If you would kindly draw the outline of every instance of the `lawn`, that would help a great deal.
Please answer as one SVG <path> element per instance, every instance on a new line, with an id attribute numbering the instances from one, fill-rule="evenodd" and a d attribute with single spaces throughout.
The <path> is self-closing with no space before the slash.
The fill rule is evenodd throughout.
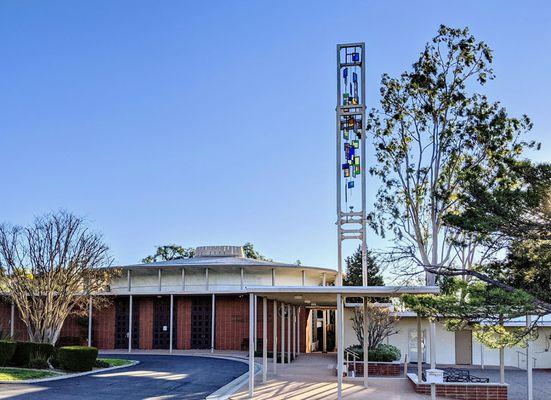
<path id="1" fill-rule="evenodd" d="M 125 359 L 107 358 L 99 358 L 97 359 L 105 362 L 109 364 L 109 367 L 121 366 L 125 365 L 129 365 L 133 362 L 130 360 Z"/>
<path id="2" fill-rule="evenodd" d="M 36 379 L 46 378 L 55 376 L 59 375 L 59 373 L 43 370 L 35 370 L 20 368 L 0 368 L 0 380 L 7 381 L 14 381 Z"/>

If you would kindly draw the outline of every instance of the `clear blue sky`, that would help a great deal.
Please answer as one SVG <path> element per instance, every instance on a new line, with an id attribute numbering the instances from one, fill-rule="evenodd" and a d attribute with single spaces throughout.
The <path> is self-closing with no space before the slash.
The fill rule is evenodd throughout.
<path id="1" fill-rule="evenodd" d="M 408 68 L 441 23 L 468 27 L 494 49 L 497 79 L 488 85 L 487 94 L 502 101 L 512 114 L 528 113 L 535 123 L 533 137 L 543 142 L 543 150 L 534 158 L 550 160 L 551 7 L 547 1 L 247 1 L 39 1 L 7 0 L 0 2 L 0 144 L 2 187 L 0 201 L 0 220 L 23 224 L 46 211 L 65 208 L 88 218 L 94 228 L 103 232 L 117 263 L 131 263 L 154 251 L 156 245 L 174 243 L 190 246 L 253 242 L 261 252 L 277 260 L 335 267 L 336 259 L 334 155 L 335 45 L 340 42 L 366 41 L 368 56 L 369 107 L 377 105 L 380 75 L 385 72 L 395 75 Z M 372 247 L 385 246 L 373 233 L 369 242 Z M 369 193 L 372 199 L 378 183 L 371 177 Z"/>

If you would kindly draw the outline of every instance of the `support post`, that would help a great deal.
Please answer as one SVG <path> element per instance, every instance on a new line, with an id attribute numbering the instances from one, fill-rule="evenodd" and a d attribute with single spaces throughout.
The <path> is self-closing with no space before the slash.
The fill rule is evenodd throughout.
<path id="1" fill-rule="evenodd" d="M 15 304 L 13 300 L 12 300 L 11 304 L 10 327 L 10 338 L 12 339 L 14 338 L 15 330 Z"/>
<path id="2" fill-rule="evenodd" d="M 212 309 L 211 313 L 212 317 L 211 322 L 211 353 L 215 352 L 214 351 L 215 345 L 215 324 L 216 314 L 215 299 L 215 295 L 213 292 L 212 297 L 212 302 L 211 300 L 212 305 Z"/>
<path id="3" fill-rule="evenodd" d="M 89 297 L 88 314 L 88 346 L 91 347 L 92 345 L 92 296 Z"/>
<path id="4" fill-rule="evenodd" d="M 430 321 L 430 357 L 431 369 L 435 369 L 436 365 L 436 346 L 435 342 L 436 330 L 436 326 L 435 322 Z M 435 383 L 431 383 L 431 400 L 436 400 L 436 387 Z"/>
<path id="5" fill-rule="evenodd" d="M 369 338 L 369 325 L 367 305 L 368 305 L 368 297 L 363 297 L 364 308 L 363 329 L 364 333 L 363 352 L 364 355 L 363 366 L 364 369 L 363 384 L 366 389 L 368 386 L 368 378 L 369 372 L 368 368 L 369 356 L 368 350 Z M 406 375 L 407 377 L 407 370 Z"/>
<path id="6" fill-rule="evenodd" d="M 127 271 L 127 284 L 128 292 L 132 291 L 131 290 L 131 271 L 129 268 Z"/>
<path id="7" fill-rule="evenodd" d="M 327 310 L 323 310 L 322 313 L 323 318 L 322 321 L 322 351 L 323 353 L 327 353 Z"/>
<path id="8" fill-rule="evenodd" d="M 263 382 L 264 384 L 267 380 L 267 369 L 268 365 L 267 354 L 267 317 L 267 298 L 263 297 L 262 301 L 263 307 L 263 329 L 262 327 L 263 335 L 263 366 L 262 370 Z"/>
<path id="9" fill-rule="evenodd" d="M 296 337 L 297 339 L 296 330 L 296 308 L 294 305 L 292 308 L 292 328 L 293 344 L 292 348 L 293 358 L 296 359 Z"/>
<path id="10" fill-rule="evenodd" d="M 417 370 L 418 382 L 422 382 L 422 363 L 423 359 L 422 338 L 422 334 L 421 317 L 417 315 Z"/>
<path id="11" fill-rule="evenodd" d="M 206 268 L 205 271 L 205 287 L 208 292 L 209 289 L 209 268 Z"/>
<path id="12" fill-rule="evenodd" d="M 186 287 L 185 282 L 186 284 L 185 279 L 185 270 L 183 267 L 181 270 L 181 281 L 182 291 L 185 291 L 185 285 Z"/>
<path id="13" fill-rule="evenodd" d="M 254 294 L 250 293 L 249 296 L 249 398 L 253 398 L 254 390 L 254 320 L 255 319 L 253 303 L 254 303 Z"/>
<path id="14" fill-rule="evenodd" d="M 342 297 L 340 293 L 337 296 L 337 313 L 336 317 L 337 351 L 337 374 L 338 378 L 337 397 L 338 400 L 342 400 L 343 366 L 344 361 L 343 356 L 343 349 L 342 324 L 342 316 L 343 310 Z"/>
<path id="15" fill-rule="evenodd" d="M 481 369 L 485 369 L 484 354 L 484 345 L 485 344 L 481 343 L 481 351 L 480 355 L 481 359 Z"/>
<path id="16" fill-rule="evenodd" d="M 244 270 L 242 267 L 240 270 L 240 287 L 242 291 L 244 288 Z"/>
<path id="17" fill-rule="evenodd" d="M 169 353 L 172 354 L 173 352 L 173 320 L 174 302 L 174 298 L 172 294 L 170 296 L 170 311 L 169 330 L 170 328 L 169 335 Z"/>
<path id="18" fill-rule="evenodd" d="M 133 309 L 133 297 L 131 294 L 129 297 L 129 316 L 128 321 L 129 319 L 128 336 L 128 353 L 131 353 L 132 347 L 132 327 L 133 323 L 132 319 Z"/>
<path id="19" fill-rule="evenodd" d="M 281 308 L 280 306 L 281 312 L 281 364 L 285 364 L 285 312 L 285 307 L 284 303 L 281 303 Z"/>
<path id="20" fill-rule="evenodd" d="M 274 373 L 276 372 L 277 368 L 277 352 L 278 354 L 277 347 L 277 319 L 278 321 L 277 314 L 277 301 L 274 300 L 273 303 L 273 347 L 272 345 L 273 351 L 273 367 Z"/>
<path id="21" fill-rule="evenodd" d="M 288 363 L 291 363 L 291 346 L 292 342 L 291 329 L 291 307 L 289 304 L 287 307 L 287 340 L 288 338 L 287 345 L 287 355 Z"/>
<path id="22" fill-rule="evenodd" d="M 528 339 L 527 344 L 527 396 L 527 400 L 533 400 L 533 371 L 532 356 L 533 350 L 532 345 Z M 528 330 L 531 325 L 531 316 L 527 314 L 526 319 L 526 326 Z"/>
<path id="23" fill-rule="evenodd" d="M 258 295 L 254 295 L 254 306 L 253 304 L 255 318 L 254 319 L 254 350 L 256 353 L 257 349 L 257 339 L 258 335 L 257 322 L 258 317 L 257 306 L 258 301 L 257 296 Z"/>
<path id="24" fill-rule="evenodd" d="M 300 319 L 301 312 L 301 308 L 299 305 L 297 308 L 297 351 L 297 358 L 300 354 L 300 342 L 301 330 L 300 328 L 301 324 Z"/>
<path id="25" fill-rule="evenodd" d="M 301 280 L 302 286 L 305 286 L 305 270 L 302 270 L 301 275 Z"/>
<path id="26" fill-rule="evenodd" d="M 272 268 L 271 273 L 272 271 L 271 285 L 274 286 L 275 286 L 275 277 L 276 273 L 274 268 Z"/>
<path id="27" fill-rule="evenodd" d="M 158 270 L 158 290 L 161 291 L 162 289 L 162 270 L 160 267 Z"/>

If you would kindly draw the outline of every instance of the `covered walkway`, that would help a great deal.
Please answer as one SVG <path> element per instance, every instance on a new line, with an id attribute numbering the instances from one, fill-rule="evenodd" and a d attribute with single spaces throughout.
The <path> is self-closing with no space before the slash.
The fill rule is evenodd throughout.
<path id="1" fill-rule="evenodd" d="M 277 374 L 270 369 L 266 383 L 262 383 L 262 374 L 256 374 L 254 399 L 263 400 L 301 399 L 328 400 L 333 400 L 337 398 L 337 377 L 335 373 L 337 360 L 337 353 L 331 353 L 325 354 L 319 353 L 301 354 L 297 360 L 290 364 L 278 365 Z M 343 398 L 352 400 L 356 399 L 413 400 L 426 400 L 426 396 L 415 394 L 406 378 L 369 378 L 369 388 L 364 387 L 361 380 L 343 382 L 342 394 Z M 250 399 L 248 389 L 245 385 L 231 398 L 238 400 Z"/>

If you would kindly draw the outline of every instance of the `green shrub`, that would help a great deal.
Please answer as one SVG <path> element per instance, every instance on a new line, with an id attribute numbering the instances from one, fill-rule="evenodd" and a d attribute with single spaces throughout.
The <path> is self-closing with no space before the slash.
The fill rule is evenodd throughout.
<path id="1" fill-rule="evenodd" d="M 28 364 L 28 368 L 37 369 L 45 369 L 49 368 L 48 361 L 48 359 L 42 354 L 38 352 L 31 354 Z"/>
<path id="2" fill-rule="evenodd" d="M 94 362 L 94 367 L 97 368 L 109 368 L 111 365 L 107 362 L 103 360 L 99 359 L 96 359 L 95 364 Z"/>
<path id="3" fill-rule="evenodd" d="M 11 360 L 15 352 L 16 348 L 17 345 L 15 341 L 4 340 L 0 340 L 0 367 L 2 366 L 6 366 Z"/>
<path id="4" fill-rule="evenodd" d="M 378 362 L 390 362 L 399 360 L 401 357 L 401 352 L 396 346 L 384 344 L 380 344 L 377 349 L 373 349 L 369 350 L 369 361 Z M 349 350 L 355 353 L 359 356 L 359 360 L 363 360 L 363 349 L 360 345 L 349 346 L 348 350 Z"/>
<path id="5" fill-rule="evenodd" d="M 29 362 L 32 354 L 39 354 L 39 356 L 48 360 L 53 352 L 54 347 L 50 344 L 46 343 L 24 342 L 18 341 L 15 351 L 11 361 L 11 364 L 18 367 L 28 367 Z"/>
<path id="6" fill-rule="evenodd" d="M 59 363 L 61 368 L 68 371 L 75 371 L 79 372 L 92 370 L 94 366 L 98 353 L 98 349 L 94 347 L 80 346 L 65 346 L 67 347 L 62 347 L 57 350 L 56 358 Z"/>

